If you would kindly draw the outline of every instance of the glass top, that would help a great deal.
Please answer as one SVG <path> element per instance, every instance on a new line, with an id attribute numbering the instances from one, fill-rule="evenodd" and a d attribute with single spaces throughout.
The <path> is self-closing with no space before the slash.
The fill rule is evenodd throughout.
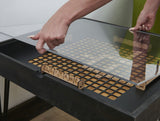
<path id="1" fill-rule="evenodd" d="M 0 43 L 7 40 L 12 38 L 12 37 L 4 33 L 0 32 Z"/>
<path id="2" fill-rule="evenodd" d="M 130 33 L 127 28 L 113 25 L 89 20 L 82 19 L 73 23 L 70 28 L 64 43 L 54 48 L 58 53 L 80 62 L 91 66 L 104 71 L 120 77 L 131 81 L 137 83 L 141 82 L 141 81 L 149 79 L 158 73 L 159 73 L 159 69 L 157 63 L 159 66 L 160 54 L 160 49 L 158 45 L 160 45 L 160 40 L 159 36 L 149 34 L 140 32 Z"/>
<path id="3" fill-rule="evenodd" d="M 149 79 L 159 73 L 159 66 L 160 54 L 160 49 L 159 47 L 160 43 L 160 39 L 159 35 L 156 35 L 148 33 L 140 32 L 132 33 L 128 31 L 128 28 L 114 25 L 97 21 L 85 19 L 79 19 L 71 24 L 64 43 L 52 42 L 57 46 L 53 49 L 59 54 L 60 54 L 84 64 L 91 66 L 106 72 L 130 81 L 134 83 L 138 83 L 145 80 Z M 27 35 L 23 35 L 16 38 L 18 39 L 36 46 L 36 42 L 26 37 L 29 35 L 32 35 L 38 32 L 32 32 Z"/>

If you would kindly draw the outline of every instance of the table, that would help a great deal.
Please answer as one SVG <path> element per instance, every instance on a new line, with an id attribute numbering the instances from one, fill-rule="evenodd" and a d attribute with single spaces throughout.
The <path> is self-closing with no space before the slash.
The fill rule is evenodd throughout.
<path id="1" fill-rule="evenodd" d="M 152 34 L 141 32 L 131 34 L 128 32 L 128 28 L 88 19 L 81 19 L 74 22 L 69 29 L 65 43 L 55 48 L 56 51 L 46 53 L 43 55 L 38 54 L 34 47 L 29 44 L 35 45 L 36 41 L 33 41 L 27 38 L 27 36 L 37 33 L 37 31 L 20 36 L 2 43 L 0 50 L 0 74 L 6 78 L 6 89 L 8 89 L 9 80 L 26 89 L 33 93 L 39 97 L 69 113 L 74 116 L 83 121 L 125 121 L 154 121 L 158 119 L 160 115 L 160 108 L 159 110 L 160 102 L 160 83 L 158 78 L 151 85 L 147 86 L 146 91 L 140 91 L 134 86 L 138 83 L 155 75 L 155 72 L 160 72 L 157 63 L 160 59 L 158 54 L 159 50 L 157 45 L 159 39 L 159 35 Z M 40 70 L 42 63 L 51 64 L 65 72 L 65 71 L 81 79 L 85 80 L 85 88 L 81 91 L 75 86 L 49 74 L 42 74 Z M 6 101 L 7 99 L 7 92 L 6 94 Z"/>
<path id="2" fill-rule="evenodd" d="M 2 115 L 1 101 L 1 95 L 0 98 L 0 119 L 1 119 L 3 114 L 4 114 L 4 118 L 7 114 L 8 106 L 9 92 L 9 80 L 6 79 L 5 82 L 5 86 L 4 90 L 5 88 L 4 94 L 5 98 L 4 96 L 4 103 L 5 101 L 4 105 L 3 109 L 4 107 L 3 113 Z M 0 43 L 4 42 L 5 41 L 12 38 L 12 37 L 2 32 L 0 32 Z"/>
<path id="3" fill-rule="evenodd" d="M 20 35 L 27 33 L 34 30 L 40 29 L 42 26 L 42 24 L 36 24 L 34 25 L 18 25 L 14 26 L 0 27 L 0 43 L 1 43 L 8 40 Z M 4 86 L 4 93 L 5 97 L 4 98 L 4 102 L 5 102 L 3 106 L 4 117 L 8 116 L 7 115 L 8 106 L 9 92 L 9 80 L 6 79 Z M 0 114 L 2 114 L 1 108 L 1 104 L 0 107 L 0 112 L 1 112 Z M 1 103 L 1 99 L 0 101 Z"/>

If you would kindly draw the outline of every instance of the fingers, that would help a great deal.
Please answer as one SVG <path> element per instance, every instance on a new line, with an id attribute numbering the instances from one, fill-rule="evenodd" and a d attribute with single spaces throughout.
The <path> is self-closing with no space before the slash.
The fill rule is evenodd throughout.
<path id="1" fill-rule="evenodd" d="M 141 27 L 138 23 L 136 26 L 129 29 L 129 31 L 137 31 L 141 29 Z"/>
<path id="2" fill-rule="evenodd" d="M 135 31 L 135 29 L 136 28 L 133 27 L 129 28 L 129 31 Z"/>
<path id="3" fill-rule="evenodd" d="M 38 40 L 36 47 L 37 51 L 41 54 L 44 54 L 46 51 L 43 47 L 45 43 L 43 39 L 40 39 L 40 33 L 39 33 L 35 35 L 33 35 L 27 36 L 30 38 L 34 40 Z"/>
<path id="4" fill-rule="evenodd" d="M 64 43 L 64 39 L 60 38 L 62 39 L 56 39 L 48 40 L 42 39 L 40 38 L 37 43 L 36 47 L 37 51 L 41 54 L 44 54 L 46 51 L 43 47 L 45 43 L 46 43 L 50 50 L 51 49 L 52 50 L 53 49 L 57 46 L 58 46 L 63 43 Z"/>
<path id="5" fill-rule="evenodd" d="M 148 31 L 152 29 L 152 25 L 148 25 L 147 27 Z"/>
<path id="6" fill-rule="evenodd" d="M 47 45 L 49 48 L 49 49 L 53 50 L 55 47 L 54 43 L 52 41 L 48 41 L 47 44 Z"/>
<path id="7" fill-rule="evenodd" d="M 64 39 L 53 39 L 55 40 L 50 40 L 46 42 L 48 46 L 51 50 L 55 48 L 56 46 L 60 46 L 59 45 L 64 43 Z"/>
<path id="8" fill-rule="evenodd" d="M 152 28 L 151 27 L 144 25 L 140 25 L 142 26 L 136 26 L 129 29 L 129 31 L 139 31 L 137 30 L 142 31 L 148 31 Z"/>
<path id="9" fill-rule="evenodd" d="M 30 38 L 34 40 L 38 40 L 40 36 L 39 32 L 38 34 L 34 35 L 27 36 Z"/>
<path id="10" fill-rule="evenodd" d="M 129 29 L 129 31 L 137 31 L 141 29 L 141 27 L 140 29 L 141 25 L 138 21 L 136 25 L 136 26 Z"/>
<path id="11" fill-rule="evenodd" d="M 50 50 L 51 49 L 52 50 L 53 49 L 57 46 L 58 46 L 63 43 L 64 43 L 64 40 L 65 36 L 55 36 L 55 35 L 51 37 L 51 35 L 47 35 L 43 33 L 39 33 L 35 35 L 33 35 L 27 36 L 30 38 L 34 40 L 38 40 L 37 45 L 36 43 L 36 47 L 37 51 L 41 54 L 43 54 L 47 51 L 46 50 L 44 47 L 45 42 L 46 43 Z"/>
<path id="12" fill-rule="evenodd" d="M 44 54 L 46 51 L 43 47 L 45 43 L 46 42 L 42 39 L 39 39 L 36 46 L 37 51 L 41 54 Z"/>
<path id="13" fill-rule="evenodd" d="M 144 25 L 143 24 L 141 30 L 144 31 L 148 31 L 148 29 L 149 31 L 148 26 Z"/>
<path id="14" fill-rule="evenodd" d="M 149 31 L 150 30 L 148 26 L 146 26 L 145 29 L 147 31 Z"/>
<path id="15" fill-rule="evenodd" d="M 131 28 L 130 27 L 129 31 L 135 31 L 139 30 L 139 27 L 136 26 Z"/>

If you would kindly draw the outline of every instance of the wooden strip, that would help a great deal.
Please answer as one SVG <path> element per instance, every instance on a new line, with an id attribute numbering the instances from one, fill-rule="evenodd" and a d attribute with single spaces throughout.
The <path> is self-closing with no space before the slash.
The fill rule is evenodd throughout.
<path id="1" fill-rule="evenodd" d="M 136 88 L 139 89 L 143 91 L 145 91 L 147 86 L 148 85 L 158 78 L 160 77 L 159 73 L 158 75 L 155 76 L 150 79 L 143 81 L 137 84 Z"/>
<path id="2" fill-rule="evenodd" d="M 70 74 L 63 72 L 56 67 L 52 67 L 46 64 L 44 65 L 42 65 L 41 70 L 42 73 L 46 73 L 61 79 L 67 82 L 76 86 L 80 89 L 83 89 L 84 87 L 84 82 L 85 84 L 84 80 L 80 80 L 80 78 L 76 77 L 72 74 Z"/>

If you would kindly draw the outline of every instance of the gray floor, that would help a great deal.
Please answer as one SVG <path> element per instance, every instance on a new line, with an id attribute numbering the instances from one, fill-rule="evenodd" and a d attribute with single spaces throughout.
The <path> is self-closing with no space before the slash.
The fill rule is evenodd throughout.
<path id="1" fill-rule="evenodd" d="M 54 107 L 52 108 L 40 115 L 29 121 L 81 121 L 72 116 L 61 110 L 56 107 Z"/>

